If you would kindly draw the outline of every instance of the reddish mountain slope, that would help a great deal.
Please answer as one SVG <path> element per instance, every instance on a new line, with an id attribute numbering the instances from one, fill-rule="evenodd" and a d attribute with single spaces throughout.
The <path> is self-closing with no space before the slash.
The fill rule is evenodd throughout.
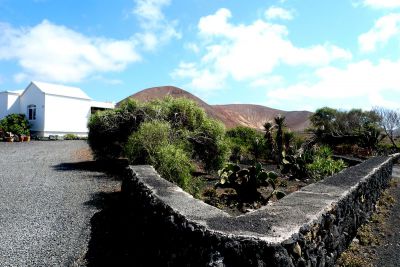
<path id="1" fill-rule="evenodd" d="M 176 98 L 180 98 L 182 97 L 190 99 L 199 104 L 206 112 L 210 117 L 217 119 L 221 121 L 229 128 L 234 127 L 237 125 L 236 121 L 232 120 L 229 115 L 222 111 L 220 112 L 216 110 L 210 105 L 205 102 L 199 98 L 188 92 L 179 88 L 172 86 L 165 86 L 161 87 L 155 87 L 143 90 L 128 97 L 135 99 L 139 101 L 150 101 L 150 100 L 162 98 L 166 96 L 170 96 Z"/>
<path id="2" fill-rule="evenodd" d="M 294 131 L 301 131 L 308 127 L 310 122 L 309 123 L 308 117 L 313 113 L 306 111 L 285 111 L 274 109 L 267 107 L 259 105 L 243 104 L 231 104 L 229 105 L 218 105 L 214 106 L 217 110 L 226 112 L 231 115 L 232 118 L 235 117 L 238 124 L 249 127 L 253 128 L 262 129 L 263 125 L 266 121 L 272 121 L 274 117 L 280 114 L 286 117 L 286 123 L 288 127 Z"/>
<path id="3" fill-rule="evenodd" d="M 155 99 L 162 98 L 169 95 L 175 98 L 184 97 L 192 100 L 199 104 L 206 112 L 210 116 L 223 122 L 227 128 L 230 128 L 241 125 L 258 129 L 262 129 L 264 123 L 269 120 L 273 120 L 274 116 L 280 114 L 286 116 L 286 122 L 289 128 L 295 131 L 301 131 L 308 127 L 309 123 L 308 117 L 313 113 L 306 111 L 285 111 L 274 109 L 259 105 L 243 104 L 219 105 L 210 105 L 199 98 L 188 92 L 179 88 L 171 86 L 165 86 L 161 87 L 156 87 L 143 90 L 128 97 L 141 101 L 148 101 Z"/>

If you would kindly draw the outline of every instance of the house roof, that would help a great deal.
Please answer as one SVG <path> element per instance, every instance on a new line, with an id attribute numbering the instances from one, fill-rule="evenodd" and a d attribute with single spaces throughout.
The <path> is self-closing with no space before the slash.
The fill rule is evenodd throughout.
<path id="1" fill-rule="evenodd" d="M 11 94 L 20 95 L 22 94 L 24 90 L 16 90 L 10 91 L 12 90 L 8 90 L 4 91 L 0 92 L 0 93 L 4 93 Z"/>
<path id="2" fill-rule="evenodd" d="M 106 102 L 92 101 L 91 103 L 91 107 L 100 108 L 110 109 L 114 109 L 115 108 L 115 104 L 111 102 Z"/>
<path id="3" fill-rule="evenodd" d="M 32 85 L 33 84 L 40 90 L 45 94 L 57 95 L 62 96 L 77 98 L 91 100 L 91 98 L 84 92 L 79 88 L 78 87 L 74 87 L 61 85 L 42 82 L 32 81 Z"/>

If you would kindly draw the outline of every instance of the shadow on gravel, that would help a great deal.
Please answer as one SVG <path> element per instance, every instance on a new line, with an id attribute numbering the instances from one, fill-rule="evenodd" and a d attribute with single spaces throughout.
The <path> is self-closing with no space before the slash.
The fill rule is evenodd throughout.
<path id="1" fill-rule="evenodd" d="M 145 266 L 144 256 L 145 252 L 143 248 L 140 248 L 140 242 L 131 242 L 137 240 L 140 235 L 140 227 L 132 220 L 132 216 L 121 192 L 99 192 L 92 195 L 91 200 L 87 201 L 84 205 L 95 207 L 101 211 L 94 214 L 90 221 L 91 225 L 91 234 L 87 252 L 85 258 L 86 262 L 86 266 Z M 88 161 L 69 163 L 63 163 L 52 167 L 58 171 L 76 171 L 103 172 L 115 179 L 122 180 L 127 164 L 127 160 L 117 160 L 113 161 Z M 104 175 L 100 175 L 98 179 L 104 179 Z"/>
<path id="2" fill-rule="evenodd" d="M 163 229 L 159 228 L 159 221 L 155 221 L 149 218 L 148 210 L 137 202 L 131 197 L 121 192 L 100 192 L 92 195 L 91 199 L 84 204 L 91 207 L 95 207 L 100 210 L 93 215 L 90 221 L 91 225 L 91 234 L 87 252 L 85 256 L 86 266 L 90 267 L 105 266 L 141 266 L 145 267 L 150 266 L 170 266 L 167 261 L 176 256 L 176 251 L 177 247 L 183 246 L 182 249 L 190 249 L 191 245 L 178 243 L 180 239 L 175 236 L 182 234 L 174 229 Z M 125 175 L 126 167 L 126 161 L 121 160 L 113 163 L 105 162 L 86 161 L 82 162 L 60 164 L 53 167 L 59 171 L 74 171 L 103 172 L 116 179 L 121 180 Z M 180 264 L 174 266 L 187 266 L 187 263 L 181 262 L 174 260 Z M 171 252 L 171 255 L 162 255 L 166 251 Z M 196 262 L 192 262 L 191 266 L 197 266 Z M 105 175 L 101 175 L 100 179 L 104 179 Z M 159 215 L 152 214 L 151 216 L 157 217 Z"/>
<path id="3" fill-rule="evenodd" d="M 166 266 L 168 265 L 159 258 L 159 250 L 162 249 L 162 244 L 168 244 L 168 242 L 162 241 L 158 238 L 163 235 L 162 229 L 156 229 L 154 225 L 145 219 L 140 210 L 131 205 L 128 206 L 128 202 L 123 193 L 119 192 L 113 193 L 101 193 L 93 195 L 93 199 L 85 204 L 94 206 L 102 209 L 91 218 L 91 237 L 85 258 L 87 267 L 108 266 L 133 266 L 137 267 L 158 266 Z M 144 229 L 152 230 L 146 234 Z"/>
<path id="4" fill-rule="evenodd" d="M 125 168 L 128 164 L 127 160 L 123 159 L 117 159 L 119 160 L 99 161 L 86 161 L 67 163 L 61 163 L 52 167 L 57 171 L 71 171 L 75 170 L 80 171 L 99 172 L 103 172 L 114 177 L 114 178 L 121 179 Z"/>
<path id="5" fill-rule="evenodd" d="M 96 208 L 102 209 L 91 218 L 91 238 L 89 242 L 86 258 L 87 266 L 131 266 L 136 261 L 132 254 L 132 253 L 138 244 L 131 242 L 131 235 L 129 229 L 133 226 L 129 224 L 127 208 L 123 199 L 121 192 L 116 192 L 112 193 L 99 193 L 94 195 L 92 200 L 84 204 L 98 207 Z"/>

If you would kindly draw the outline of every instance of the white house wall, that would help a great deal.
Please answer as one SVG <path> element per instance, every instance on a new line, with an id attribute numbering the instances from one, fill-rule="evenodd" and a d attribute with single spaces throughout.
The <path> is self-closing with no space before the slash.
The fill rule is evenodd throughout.
<path id="1" fill-rule="evenodd" d="M 7 104 L 8 114 L 16 113 L 20 113 L 20 100 L 19 95 L 15 94 L 8 94 L 8 100 Z"/>
<path id="2" fill-rule="evenodd" d="M 68 133 L 73 133 L 78 135 L 83 136 L 87 135 L 88 131 L 87 125 L 88 119 L 90 115 L 90 100 L 81 99 L 68 97 L 45 94 L 45 117 L 44 134 L 45 136 L 52 135 L 62 135 Z"/>
<path id="3" fill-rule="evenodd" d="M 8 109 L 7 98 L 8 98 L 7 93 L 0 93 L 0 119 L 1 119 L 7 115 L 8 113 L 7 114 Z"/>
<path id="4" fill-rule="evenodd" d="M 28 87 L 20 97 L 20 113 L 24 113 L 28 119 L 28 105 L 36 105 L 36 120 L 30 120 L 31 127 L 31 131 L 38 132 L 42 132 L 44 128 L 45 104 L 44 97 L 44 93 L 41 92 L 36 86 L 31 83 Z"/>
<path id="5" fill-rule="evenodd" d="M 114 103 L 99 102 L 93 101 L 88 97 L 84 98 L 78 97 L 82 94 L 86 96 L 83 92 L 77 96 L 65 95 L 61 95 L 59 90 L 55 90 L 53 95 L 51 84 L 44 84 L 50 87 L 44 92 L 42 87 L 38 88 L 34 81 L 20 94 L 7 92 L 0 92 L 0 119 L 5 116 L 12 113 L 24 113 L 28 119 L 28 105 L 36 105 L 36 119 L 29 121 L 31 125 L 31 132 L 35 135 L 41 136 L 58 135 L 63 135 L 71 133 L 81 136 L 87 136 L 88 132 L 87 124 L 91 111 L 91 107 L 104 108 L 114 108 Z"/>
<path id="6" fill-rule="evenodd" d="M 1 92 L 0 95 L 0 119 L 10 114 L 15 113 L 20 113 L 19 100 L 19 96 L 20 95 L 11 93 L 5 92 Z"/>

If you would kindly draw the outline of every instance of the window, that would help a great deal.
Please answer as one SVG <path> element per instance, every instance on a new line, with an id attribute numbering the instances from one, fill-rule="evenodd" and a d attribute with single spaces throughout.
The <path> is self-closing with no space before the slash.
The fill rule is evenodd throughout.
<path id="1" fill-rule="evenodd" d="M 36 105 L 28 105 L 28 119 L 31 120 L 36 120 Z"/>

